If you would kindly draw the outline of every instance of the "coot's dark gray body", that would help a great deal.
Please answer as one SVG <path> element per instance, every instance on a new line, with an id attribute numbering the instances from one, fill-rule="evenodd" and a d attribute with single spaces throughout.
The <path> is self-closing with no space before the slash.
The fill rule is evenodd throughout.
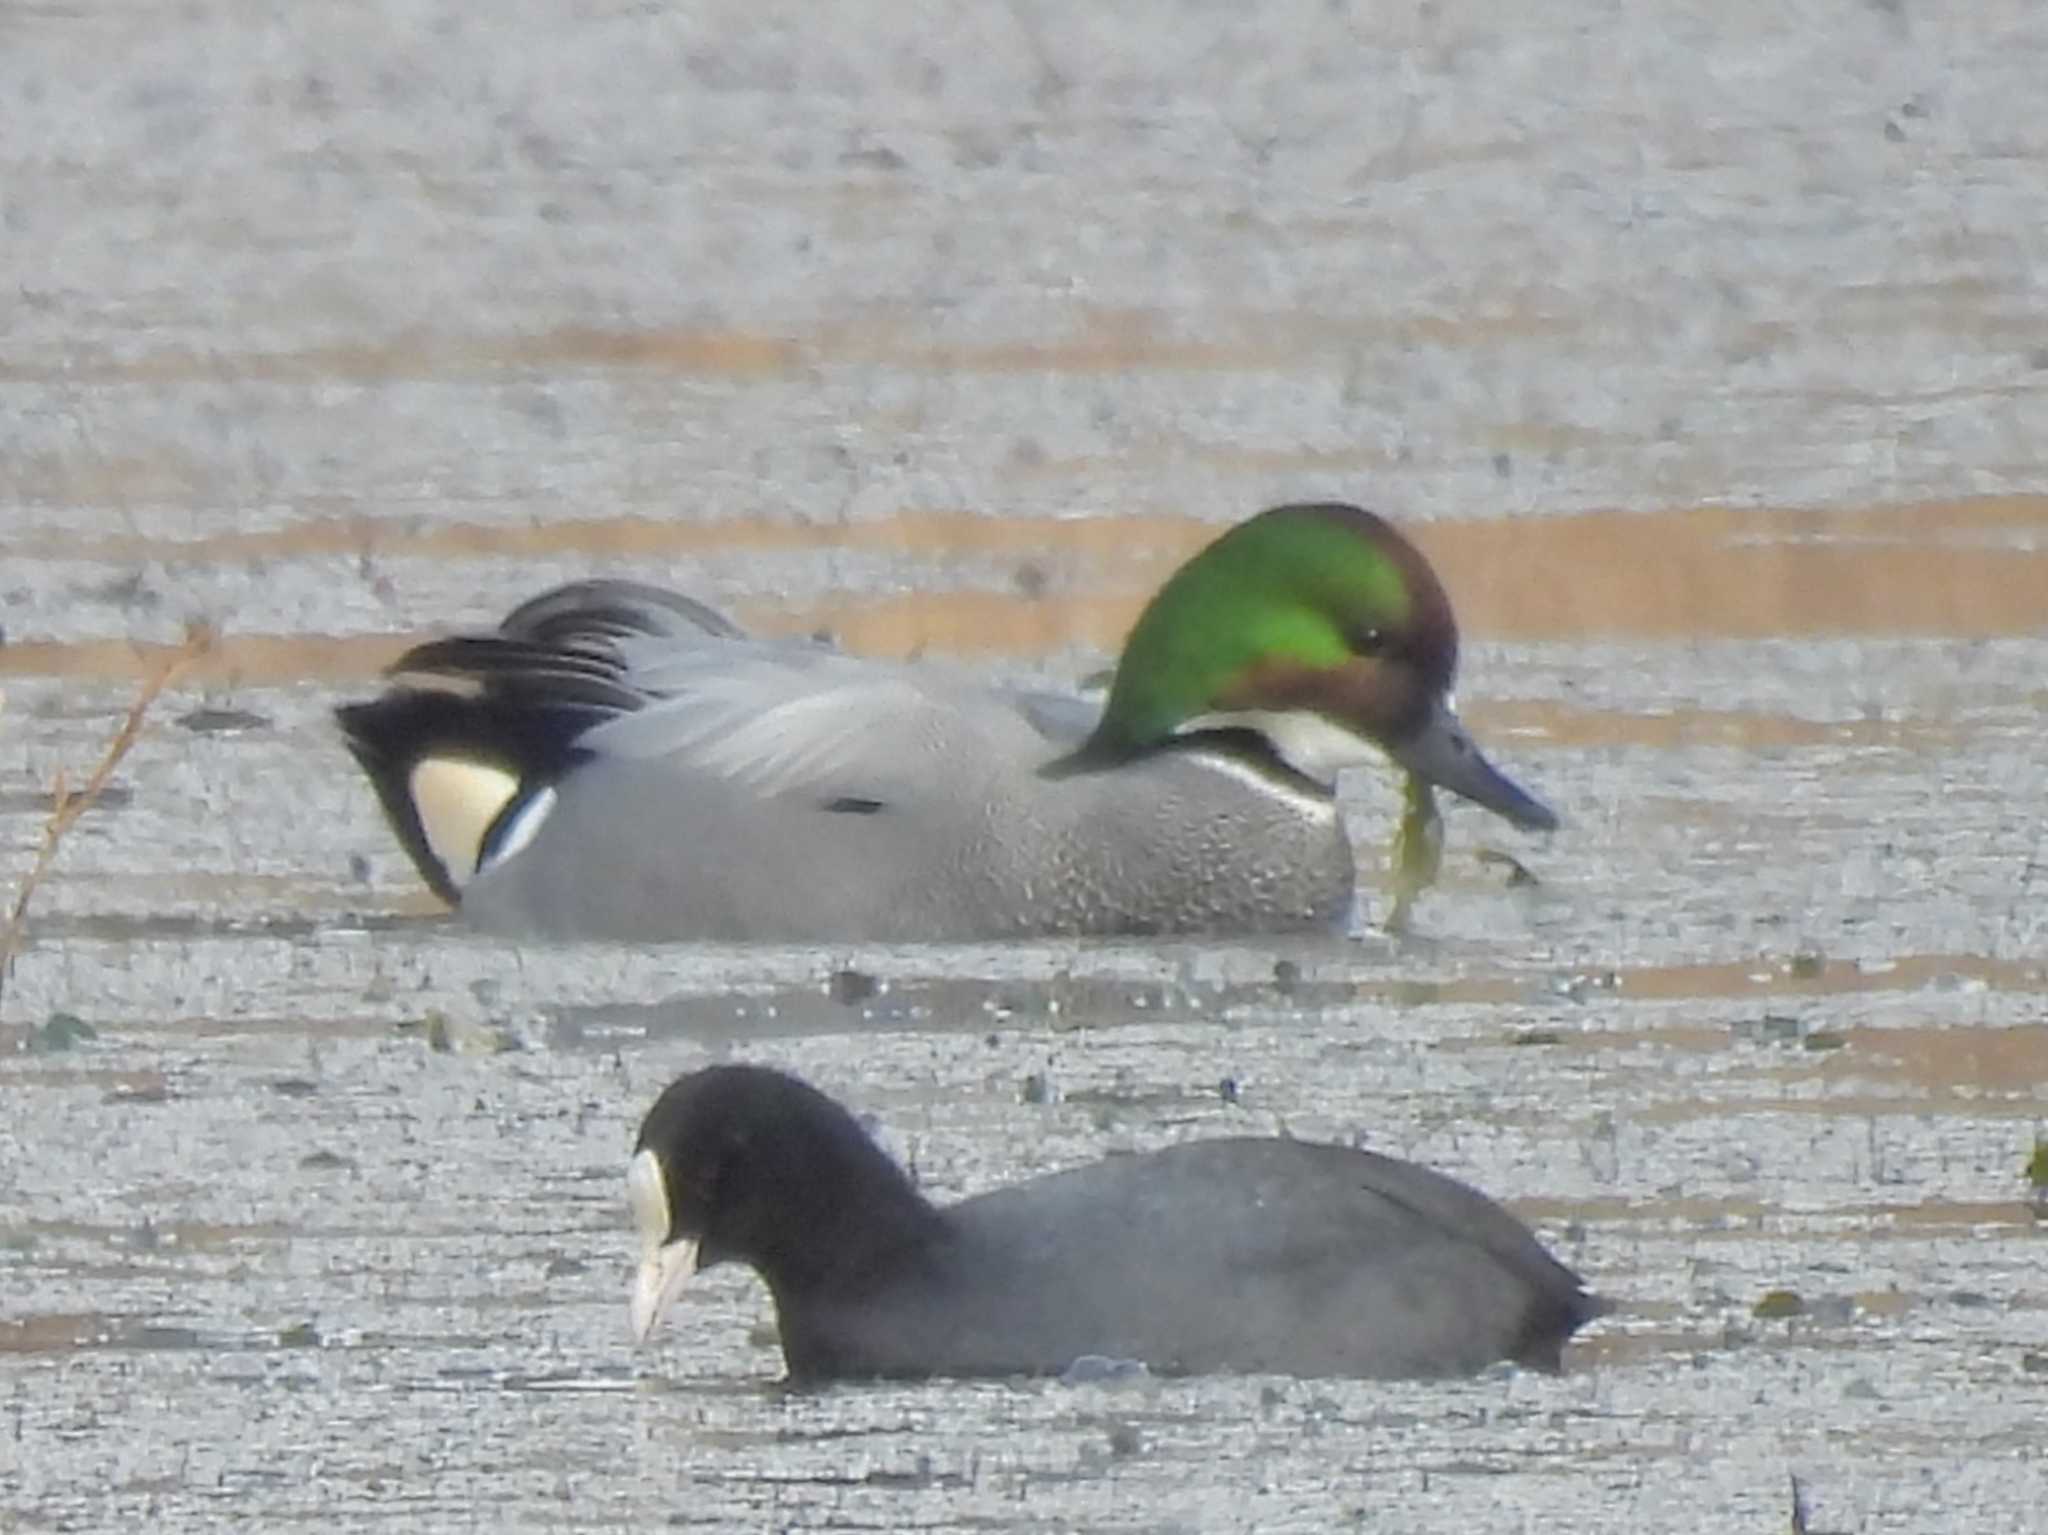
<path id="1" fill-rule="evenodd" d="M 1471 1188 L 1417 1165 L 1346 1147 L 1271 1139 L 1213 1139 L 1076 1168 L 941 1208 L 930 1205 L 841 1107 L 801 1082 L 757 1067 L 715 1067 L 679 1080 L 650 1111 L 640 1136 L 635 1198 L 645 1254 L 635 1316 L 644 1336 L 692 1268 L 732 1259 L 754 1266 L 774 1292 L 786 1361 L 795 1379 L 1060 1374 L 1086 1354 L 1140 1361 L 1159 1373 L 1266 1372 L 1311 1376 L 1428 1377 L 1470 1373 L 1500 1359 L 1554 1371 L 1564 1341 L 1602 1305 L 1507 1212 Z"/>
<path id="2" fill-rule="evenodd" d="M 1349 1148 L 1266 1139 L 1200 1141 L 1145 1156 L 1117 1157 L 943 1208 L 931 1237 L 851 1287 L 779 1297 L 786 1359 L 794 1376 L 1058 1374 L 1084 1354 L 1140 1361 L 1160 1373 L 1244 1372 L 1314 1376 L 1421 1377 L 1468 1374 L 1502 1358 L 1554 1371 L 1564 1339 L 1593 1312 L 1582 1285 L 1516 1220 L 1477 1192 L 1427 1169 Z"/>

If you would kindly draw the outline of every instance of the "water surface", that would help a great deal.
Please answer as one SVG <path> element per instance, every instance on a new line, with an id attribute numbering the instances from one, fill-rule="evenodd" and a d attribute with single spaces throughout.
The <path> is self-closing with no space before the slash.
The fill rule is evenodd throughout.
<path id="1" fill-rule="evenodd" d="M 2033 1530 L 2047 1501 L 2048 1321 L 2026 1163 L 2048 1126 L 2043 709 L 2048 702 L 2048 120 L 2033 109 L 2048 50 L 2038 6 L 1370 7 L 847 10 L 786 6 L 117 6 L 84 0 L 0 18 L 0 294 L 0 873 L 28 868 L 57 770 L 77 781 L 189 619 L 220 629 L 59 855 L 0 1013 L 0 1526 L 501 1528 L 1782 1531 L 1799 1478 L 1817 1531 Z M 1415 934 L 1262 944 L 520 949 L 465 936 L 418 887 L 328 723 L 404 645 L 593 570 L 671 580 L 763 629 L 1046 678 L 1099 669 L 1147 592 L 1214 530 L 1272 500 L 1362 499 L 1412 527 L 1452 589 L 1468 634 L 1461 706 L 1498 756 L 1567 816 L 1548 843 L 1454 808 L 1448 869 Z M 786 1064 L 854 1103 L 940 1197 L 1184 1135 L 1289 1131 L 1424 1159 L 1507 1200 L 1621 1308 L 1570 1350 L 1568 1373 L 1421 1386 L 1258 1380 L 780 1390 L 765 1297 L 744 1275 L 711 1275 L 650 1351 L 627 1346 L 622 1165 L 639 1113 L 672 1074 L 722 1056 Z M 1385 785 L 1346 789 L 1370 883 L 1389 827 Z"/>

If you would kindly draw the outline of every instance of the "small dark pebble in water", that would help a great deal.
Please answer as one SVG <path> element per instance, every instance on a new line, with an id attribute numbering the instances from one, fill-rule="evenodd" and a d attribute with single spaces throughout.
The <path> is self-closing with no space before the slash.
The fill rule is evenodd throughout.
<path id="1" fill-rule="evenodd" d="M 1275 962 L 1273 969 L 1273 980 L 1276 988 L 1284 995 L 1290 995 L 1299 988 L 1301 980 L 1301 970 L 1297 962 L 1287 959 L 1282 959 Z"/>
<path id="2" fill-rule="evenodd" d="M 47 788 L 0 794 L 0 814 L 46 815 L 52 807 L 52 794 Z M 124 784 L 108 783 L 94 797 L 91 809 L 96 813 L 127 808 L 133 801 L 133 790 Z"/>
<path id="3" fill-rule="evenodd" d="M 1559 1031 L 1551 1029 L 1528 1029 L 1517 1032 L 1511 1039 L 1511 1043 L 1517 1046 L 1540 1046 L 1555 1045 L 1561 1043 L 1563 1036 Z"/>
<path id="4" fill-rule="evenodd" d="M 1020 1102 L 1029 1105 L 1043 1105 L 1051 1101 L 1052 1091 L 1048 1080 L 1043 1074 L 1031 1073 L 1024 1078 L 1020 1090 Z"/>
<path id="5" fill-rule="evenodd" d="M 552 1256 L 544 1269 L 544 1277 L 551 1279 L 579 1275 L 587 1273 L 590 1265 L 580 1260 L 560 1255 Z"/>
<path id="6" fill-rule="evenodd" d="M 371 864 L 367 856 L 360 853 L 352 853 L 348 861 L 349 873 L 352 881 L 358 884 L 367 884 L 371 876 Z"/>
<path id="7" fill-rule="evenodd" d="M 1779 1289 L 1767 1292 L 1753 1307 L 1753 1316 L 1761 1320 L 1787 1319 L 1803 1315 L 1806 1311 L 1806 1303 L 1797 1293 L 1789 1290 Z"/>
<path id="8" fill-rule="evenodd" d="M 29 1054 L 59 1053 L 97 1039 L 97 1030 L 74 1014 L 59 1010 L 43 1026 L 30 1028 L 25 1041 L 25 1048 Z"/>
<path id="9" fill-rule="evenodd" d="M 121 1344 L 128 1347 L 146 1350 L 179 1351 L 200 1349 L 209 1345 L 209 1341 L 197 1329 L 179 1326 L 144 1324 L 122 1333 L 118 1339 Z"/>
<path id="10" fill-rule="evenodd" d="M 317 1084 L 309 1079 L 298 1077 L 287 1077 L 272 1080 L 269 1085 L 271 1090 L 282 1096 L 294 1098 L 302 1098 L 312 1096 L 318 1091 Z"/>
<path id="11" fill-rule="evenodd" d="M 834 970 L 828 980 L 828 993 L 834 1001 L 850 1006 L 870 1000 L 878 994 L 879 983 L 875 976 L 851 968 Z"/>
<path id="12" fill-rule="evenodd" d="M 1109 1430 L 1108 1443 L 1112 1455 L 1119 1458 L 1128 1458 L 1139 1454 L 1143 1448 L 1143 1440 L 1140 1432 L 1134 1425 L 1120 1424 Z"/>
<path id="13" fill-rule="evenodd" d="M 1767 1013 L 1757 1020 L 1737 1022 L 1734 1027 L 1736 1034 L 1772 1044 L 1797 1044 L 1801 1039 L 1804 1028 L 1797 1017 Z"/>
<path id="14" fill-rule="evenodd" d="M 277 1336 L 278 1346 L 285 1348 L 318 1348 L 321 1344 L 321 1337 L 312 1322 L 303 1322 L 281 1330 Z"/>
<path id="15" fill-rule="evenodd" d="M 137 570 L 124 576 L 112 578 L 97 585 L 79 588 L 80 594 L 89 599 L 108 603 L 124 608 L 154 609 L 162 603 L 162 596 L 146 587 L 143 571 Z"/>
<path id="16" fill-rule="evenodd" d="M 319 1149 L 304 1156 L 299 1163 L 300 1168 L 315 1171 L 337 1170 L 353 1168 L 355 1163 L 343 1155 L 324 1149 Z"/>
<path id="17" fill-rule="evenodd" d="M 1240 1103 L 1240 1085 L 1234 1077 L 1225 1076 L 1218 1084 L 1218 1093 L 1221 1100 L 1227 1104 L 1236 1105 Z"/>
<path id="18" fill-rule="evenodd" d="M 251 711 L 227 708 L 202 707 L 178 717 L 176 723 L 190 731 L 201 734 L 234 734 L 267 727 L 273 722 L 267 717 Z"/>
<path id="19" fill-rule="evenodd" d="M 1478 850 L 1475 856 L 1481 864 L 1505 868 L 1507 875 L 1505 882 L 1507 888 L 1528 888 L 1540 885 L 1540 879 L 1522 863 L 1511 855 L 1496 849 L 1483 848 Z"/>

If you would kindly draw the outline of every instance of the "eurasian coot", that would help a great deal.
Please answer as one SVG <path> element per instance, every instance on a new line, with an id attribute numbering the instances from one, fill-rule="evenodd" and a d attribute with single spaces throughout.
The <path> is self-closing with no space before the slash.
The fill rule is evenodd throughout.
<path id="1" fill-rule="evenodd" d="M 1206 1139 L 1059 1172 L 941 1208 L 929 1203 L 843 1107 L 804 1083 L 771 1069 L 732 1064 L 697 1071 L 671 1084 L 645 1117 L 628 1178 L 643 1253 L 631 1303 L 633 1329 L 643 1342 L 693 1271 L 727 1260 L 745 1262 L 765 1279 L 776 1303 L 785 1360 L 792 1379 L 1061 1374 L 1083 1355 L 1140 1361 L 1157 1373 L 1268 1372 L 1308 1376 L 1429 1377 L 1469 1373 L 1499 1359 L 1555 1371 L 1565 1339 L 1604 1308 L 1519 1222 L 1472 1188 L 1417 1165 L 1346 1147 L 1271 1138 Z"/>

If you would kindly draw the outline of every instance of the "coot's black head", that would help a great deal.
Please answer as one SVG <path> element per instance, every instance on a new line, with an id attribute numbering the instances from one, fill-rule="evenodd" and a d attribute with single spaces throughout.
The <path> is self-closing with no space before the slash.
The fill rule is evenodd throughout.
<path id="1" fill-rule="evenodd" d="M 878 1248 L 904 1239 L 932 1214 L 921 1196 L 846 1110 L 807 1084 L 768 1068 L 728 1065 L 707 1068 L 678 1079 L 663 1092 L 643 1121 L 628 1173 L 628 1191 L 642 1254 L 630 1306 L 635 1336 L 644 1342 L 693 1272 L 726 1260 L 741 1261 L 760 1272 L 779 1296 L 828 1283 L 831 1275 L 870 1261 Z"/>

